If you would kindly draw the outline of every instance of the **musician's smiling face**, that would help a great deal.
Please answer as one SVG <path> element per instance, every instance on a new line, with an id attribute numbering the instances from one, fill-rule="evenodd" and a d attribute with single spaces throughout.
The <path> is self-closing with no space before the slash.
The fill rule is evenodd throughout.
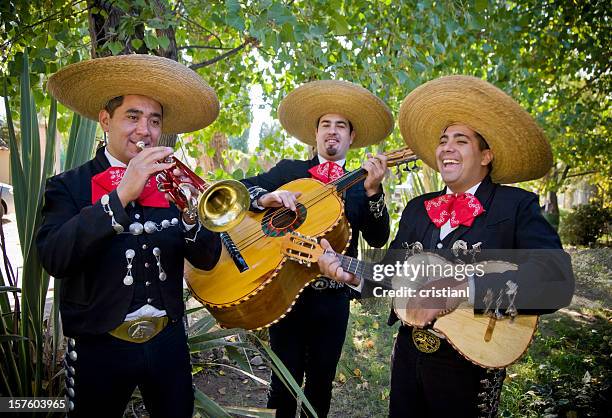
<path id="1" fill-rule="evenodd" d="M 341 115 L 337 114 L 325 114 L 319 118 L 318 124 L 316 130 L 316 134 L 317 152 L 324 158 L 329 161 L 335 161 L 344 159 L 351 144 L 354 138 L 355 134 L 348 119 Z"/>
<path id="2" fill-rule="evenodd" d="M 162 107 L 158 102 L 148 97 L 137 95 L 125 95 L 120 105 L 114 108 L 101 110 L 99 114 L 99 121 L 108 138 L 107 149 L 111 155 L 126 164 L 141 150 L 136 145 L 139 141 L 143 141 L 147 147 L 156 146 L 161 135 L 162 125 Z"/>
<path id="3" fill-rule="evenodd" d="M 488 172 L 488 164 L 493 160 L 493 154 L 484 140 L 480 140 L 476 132 L 466 125 L 455 124 L 448 127 L 441 134 L 436 151 L 437 166 L 444 182 L 454 193 L 462 193 L 482 181 Z"/>

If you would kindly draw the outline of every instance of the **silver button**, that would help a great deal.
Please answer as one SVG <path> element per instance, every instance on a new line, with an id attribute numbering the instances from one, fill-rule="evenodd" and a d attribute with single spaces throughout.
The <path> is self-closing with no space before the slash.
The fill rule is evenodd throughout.
<path id="1" fill-rule="evenodd" d="M 74 398 L 75 394 L 74 389 L 72 388 L 67 388 L 67 393 L 69 397 Z"/>
<path id="2" fill-rule="evenodd" d="M 70 377 L 67 382 L 69 386 L 74 386 L 75 380 L 74 382 L 74 378 Z"/>
<path id="3" fill-rule="evenodd" d="M 150 286 L 151 282 L 147 281 L 145 283 L 146 286 Z"/>
<path id="4" fill-rule="evenodd" d="M 129 275 L 128 275 L 124 277 L 123 281 L 124 285 L 129 286 L 133 284 L 133 277 Z"/>
<path id="5" fill-rule="evenodd" d="M 72 375 L 75 375 L 75 368 L 71 366 L 70 366 L 68 370 L 69 370 Z"/>
<path id="6" fill-rule="evenodd" d="M 69 353 L 69 357 L 72 361 L 76 361 L 77 359 L 77 355 L 76 351 L 70 351 Z"/>
<path id="7" fill-rule="evenodd" d="M 154 300 L 152 298 L 147 298 L 147 303 L 150 303 Z"/>
<path id="8" fill-rule="evenodd" d="M 144 268 L 148 268 L 150 266 L 148 262 L 145 262 L 144 266 L 146 267 Z"/>
<path id="9" fill-rule="evenodd" d="M 440 249 L 444 246 L 443 245 L 442 243 L 438 243 L 437 246 L 438 249 Z"/>
<path id="10" fill-rule="evenodd" d="M 135 214 L 135 219 L 140 219 L 141 215 L 140 217 L 140 214 Z"/>
<path id="11" fill-rule="evenodd" d="M 145 244 L 143 244 L 142 247 L 143 250 L 145 250 L 149 247 Z"/>

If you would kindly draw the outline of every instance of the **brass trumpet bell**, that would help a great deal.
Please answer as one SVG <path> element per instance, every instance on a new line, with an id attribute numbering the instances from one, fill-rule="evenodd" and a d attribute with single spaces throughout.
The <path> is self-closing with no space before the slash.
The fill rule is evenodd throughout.
<path id="1" fill-rule="evenodd" d="M 164 170 L 157 174 L 158 189 L 170 195 L 179 209 L 192 217 L 198 216 L 201 225 L 213 232 L 224 232 L 239 224 L 244 218 L 250 206 L 250 196 L 246 186 L 235 180 L 223 180 L 211 183 L 205 181 L 199 177 L 183 163 L 174 157 L 169 157 L 166 162 L 174 162 L 174 167 Z M 180 170 L 180 175 L 173 174 L 175 169 Z"/>
<path id="2" fill-rule="evenodd" d="M 250 206 L 250 196 L 245 186 L 237 180 L 221 180 L 211 184 L 198 198 L 198 216 L 203 226 L 212 231 L 217 232 L 223 232 L 231 229 L 240 223 L 244 218 Z"/>

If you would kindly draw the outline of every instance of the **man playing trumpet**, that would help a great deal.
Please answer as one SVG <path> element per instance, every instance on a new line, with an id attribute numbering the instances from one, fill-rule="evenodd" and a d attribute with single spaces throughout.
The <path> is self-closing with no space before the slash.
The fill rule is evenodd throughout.
<path id="1" fill-rule="evenodd" d="M 51 275 L 62 280 L 60 306 L 64 333 L 69 339 L 65 362 L 67 392 L 71 416 L 121 417 L 134 390 L 138 385 L 148 412 L 154 417 L 192 417 L 194 401 L 190 360 L 184 323 L 184 305 L 182 297 L 184 259 L 201 269 L 211 269 L 220 257 L 221 245 L 218 234 L 204 229 L 194 217 L 184 215 L 158 191 L 154 175 L 174 165 L 163 161 L 172 154 L 172 148 L 157 146 L 161 134 L 189 132 L 203 128 L 213 122 L 218 115 L 219 105 L 215 93 L 196 73 L 173 61 L 155 56 L 132 55 L 96 59 L 67 66 L 51 77 L 48 84 L 49 91 L 64 105 L 87 117 L 98 120 L 108 139 L 106 146 L 99 149 L 94 158 L 81 166 L 51 178 L 47 182 L 42 224 L 37 237 L 37 247 L 43 266 Z"/>

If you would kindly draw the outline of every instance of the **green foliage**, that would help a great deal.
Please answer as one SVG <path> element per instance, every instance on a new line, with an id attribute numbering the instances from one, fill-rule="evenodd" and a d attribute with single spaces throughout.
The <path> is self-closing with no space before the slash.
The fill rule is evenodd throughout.
<path id="1" fill-rule="evenodd" d="M 574 245 L 585 245 L 589 246 L 595 244 L 605 233 L 609 233 L 612 225 L 612 208 L 604 207 L 596 203 L 592 203 L 578 206 L 574 211 L 565 215 L 559 231 L 561 237 L 564 243 Z"/>
<path id="2" fill-rule="evenodd" d="M 396 2 L 362 0 L 346 1 L 220 0 L 208 2 L 186 1 L 119 0 L 111 3 L 114 9 L 108 19 L 114 29 L 95 46 L 98 55 L 150 51 L 159 55 L 175 49 L 178 60 L 192 66 L 218 93 L 223 107 L 219 119 L 202 133 L 203 145 L 217 130 L 232 138 L 240 136 L 251 121 L 249 88 L 255 84 L 262 87 L 264 101 L 274 109 L 285 95 L 299 84 L 316 79 L 344 79 L 358 83 L 376 93 L 396 111 L 405 96 L 423 82 L 446 74 L 469 74 L 489 80 L 516 98 L 540 122 L 552 143 L 556 160 L 570 169 L 560 181 L 592 171 L 605 197 L 612 192 L 610 177 L 610 91 L 612 76 L 608 68 L 612 20 L 607 2 L 603 0 L 585 2 L 544 0 L 452 2 L 405 0 Z M 14 79 L 20 70 L 20 55 L 26 45 L 31 48 L 36 99 L 39 104 L 42 74 L 50 74 L 60 66 L 88 57 L 91 44 L 87 15 L 106 17 L 106 2 L 52 1 L 44 3 L 10 0 L 0 5 L 0 29 L 5 35 L 2 69 L 10 74 L 9 93 L 15 89 Z M 387 148 L 395 148 L 402 143 L 397 130 L 386 142 Z M 558 190 L 563 184 L 547 178 L 541 190 Z M 62 130 L 68 122 L 62 117 L 58 122 Z M 269 143 L 279 153 L 282 143 Z"/>
<path id="3" fill-rule="evenodd" d="M 10 265 L 4 244 L 2 250 L 5 262 L 8 283 L 1 277 L 0 305 L 1 371 L 0 393 L 11 396 L 58 396 L 60 386 L 56 383 L 58 363 L 56 356 L 60 340 L 59 327 L 43 321 L 44 310 L 49 281 L 49 276 L 41 266 L 34 243 L 35 236 L 42 220 L 41 213 L 45 181 L 53 173 L 56 141 L 56 125 L 57 106 L 55 101 L 51 101 L 47 126 L 44 156 L 40 147 L 38 112 L 32 93 L 29 75 L 28 54 L 26 50 L 22 57 L 20 84 L 20 133 L 15 129 L 5 84 L 5 102 L 11 163 L 11 177 L 14 185 L 16 218 L 23 259 L 23 269 L 20 279 L 21 287 L 17 286 L 16 277 Z M 71 136 L 73 149 L 75 140 L 92 144 L 93 133 L 80 132 Z M 91 149 L 77 148 L 73 155 L 74 160 L 81 160 L 91 155 Z M 58 324 L 58 298 L 53 304 L 54 324 Z M 8 291 L 12 292 L 13 308 L 10 303 Z M 13 289 L 7 291 L 7 284 Z"/>
<path id="4" fill-rule="evenodd" d="M 258 381 L 262 381 L 255 374 L 249 361 L 248 352 L 254 352 L 266 359 L 273 371 L 287 386 L 297 399 L 301 399 L 311 417 L 317 416 L 300 387 L 280 360 L 270 349 L 268 344 L 260 339 L 255 333 L 239 329 L 218 329 L 214 318 L 200 306 L 199 308 L 189 309 L 188 316 L 194 320 L 188 331 L 189 336 L 188 343 L 192 354 L 210 350 L 214 348 L 221 348 L 225 350 L 229 358 L 237 367 L 225 365 L 241 373 L 246 377 Z M 231 417 L 230 413 L 241 415 L 259 417 L 272 417 L 270 410 L 263 410 L 255 408 L 249 408 L 223 407 L 200 391 L 196 389 L 196 409 L 206 416 L 217 417 Z M 221 364 L 213 363 L 204 363 L 194 362 L 193 367 L 202 367 L 221 366 Z"/>

